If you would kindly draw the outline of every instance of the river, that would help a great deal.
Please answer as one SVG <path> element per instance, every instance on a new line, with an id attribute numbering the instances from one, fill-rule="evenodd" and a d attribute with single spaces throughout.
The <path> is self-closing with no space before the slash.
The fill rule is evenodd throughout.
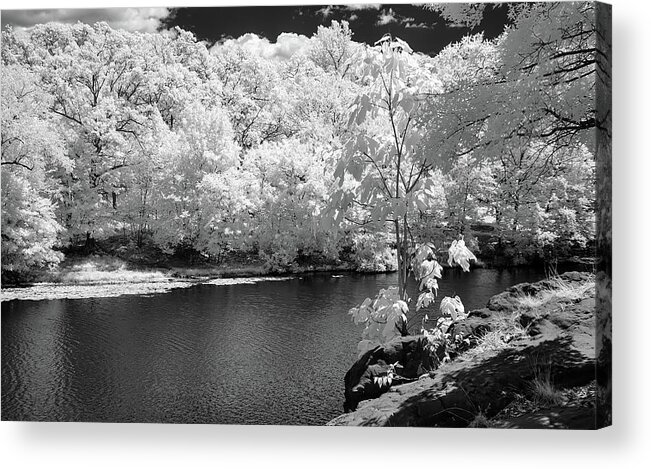
<path id="1" fill-rule="evenodd" d="M 277 281 L 229 285 L 200 285 L 159 294 L 97 298 L 26 301 L 15 300 L 2 302 L 2 420 L 251 424 L 322 425 L 342 412 L 344 374 L 354 361 L 362 327 L 353 324 L 347 311 L 380 289 L 395 284 L 398 274 L 313 274 Z M 540 280 L 545 275 L 540 269 L 522 268 L 505 270 L 477 269 L 468 273 L 447 269 L 440 283 L 439 298 L 458 293 L 468 310 L 483 307 L 491 296 L 516 283 Z M 416 297 L 415 285 L 411 285 L 411 297 Z"/>

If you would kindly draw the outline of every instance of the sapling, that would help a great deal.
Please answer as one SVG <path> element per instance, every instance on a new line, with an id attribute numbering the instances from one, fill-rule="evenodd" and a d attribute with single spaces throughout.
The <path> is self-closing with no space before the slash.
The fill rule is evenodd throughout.
<path id="1" fill-rule="evenodd" d="M 349 311 L 355 324 L 364 324 L 362 339 L 358 345 L 358 351 L 360 355 L 372 348 L 409 333 L 407 326 L 411 300 L 408 296 L 400 297 L 398 287 L 382 288 L 374 299 L 366 298 L 363 303 Z M 416 312 L 435 303 L 438 292 L 438 282 L 442 277 L 443 268 L 436 259 L 435 246 L 431 243 L 419 244 L 410 251 L 411 257 L 410 269 L 419 285 L 420 292 L 415 305 Z M 433 328 L 426 327 L 429 319 L 426 314 L 419 330 L 431 343 L 449 340 L 446 334 L 450 324 L 465 317 L 465 309 L 460 297 L 443 297 L 440 303 L 440 317 Z M 470 268 L 470 261 L 476 260 L 475 255 L 466 247 L 463 238 L 453 241 L 448 251 L 448 265 L 452 267 L 458 265 L 467 273 Z"/>

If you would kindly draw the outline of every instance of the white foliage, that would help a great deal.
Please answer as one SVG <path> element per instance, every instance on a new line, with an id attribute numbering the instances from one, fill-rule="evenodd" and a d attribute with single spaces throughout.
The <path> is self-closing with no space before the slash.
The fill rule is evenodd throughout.
<path id="1" fill-rule="evenodd" d="M 433 274 L 427 276 L 423 278 L 422 279 L 419 286 L 420 290 L 427 290 L 432 291 L 436 294 L 438 290 L 438 283 L 436 279 L 434 278 L 434 274 L 432 273 Z"/>
<path id="2" fill-rule="evenodd" d="M 412 271 L 416 280 L 420 281 L 419 288 L 423 293 L 419 295 L 416 306 L 416 310 L 427 307 L 434 302 L 439 288 L 437 279 L 442 278 L 442 266 L 436 261 L 435 248 L 433 244 L 427 243 L 416 247 L 411 264 Z"/>
<path id="3" fill-rule="evenodd" d="M 464 271 L 468 272 L 470 269 L 470 260 L 477 260 L 476 256 L 467 248 L 463 239 L 459 239 L 453 241 L 448 251 L 448 264 L 452 267 L 455 263 L 461 266 Z"/>
<path id="4" fill-rule="evenodd" d="M 436 294 L 429 291 L 420 294 L 417 300 L 416 309 L 416 310 L 420 310 L 421 308 L 425 308 L 427 307 L 435 301 L 436 295 Z"/>
<path id="5" fill-rule="evenodd" d="M 381 290 L 373 301 L 369 297 L 359 306 L 350 310 L 349 313 L 352 317 L 355 324 L 365 324 L 365 328 L 362 334 L 363 339 L 358 346 L 358 350 L 360 355 L 374 346 L 388 342 L 394 338 L 400 336 L 401 325 L 407 322 L 406 314 L 408 311 L 408 307 L 407 303 L 399 298 L 398 287 L 391 287 Z"/>
<path id="6" fill-rule="evenodd" d="M 456 297 L 445 297 L 441 300 L 440 309 L 442 315 L 451 317 L 453 321 L 466 317 L 465 313 L 465 309 L 459 297 L 455 296 Z"/>
<path id="7" fill-rule="evenodd" d="M 430 329 L 423 329 L 422 334 L 427 338 L 430 343 L 436 343 L 434 342 L 445 340 L 447 336 L 446 332 L 448 327 L 451 323 L 448 318 L 439 318 L 435 327 Z"/>

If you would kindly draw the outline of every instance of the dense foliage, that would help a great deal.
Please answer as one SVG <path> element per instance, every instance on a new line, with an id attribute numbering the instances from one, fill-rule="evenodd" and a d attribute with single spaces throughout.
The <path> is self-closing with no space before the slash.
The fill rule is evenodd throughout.
<path id="1" fill-rule="evenodd" d="M 190 252 L 218 262 L 232 252 L 259 254 L 271 270 L 284 270 L 305 259 L 319 262 L 349 261 L 362 270 L 399 269 L 401 281 L 393 302 L 404 301 L 404 288 L 414 250 L 432 240 L 439 249 L 463 235 L 471 250 L 481 255 L 472 226 L 490 226 L 496 235 L 481 249 L 518 256 L 559 256 L 594 239 L 594 27 L 590 3 L 511 5 L 512 27 L 493 42 L 476 35 L 449 46 L 434 58 L 412 52 L 405 42 L 386 36 L 373 48 L 356 43 L 346 22 L 319 28 L 307 45 L 290 56 L 264 56 L 233 40 L 208 48 L 182 29 L 162 34 L 130 33 L 106 26 L 43 24 L 26 31 L 4 30 L 2 46 L 2 276 L 19 274 L 54 265 L 62 259 L 61 249 L 75 244 L 92 248 L 95 240 L 118 236 L 135 248 L 149 242 L 167 253 Z M 473 21 L 468 11 L 445 11 L 453 21 Z"/>

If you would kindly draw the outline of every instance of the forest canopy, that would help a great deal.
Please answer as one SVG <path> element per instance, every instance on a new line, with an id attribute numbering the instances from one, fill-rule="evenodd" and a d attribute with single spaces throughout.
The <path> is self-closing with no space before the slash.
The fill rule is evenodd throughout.
<path id="1" fill-rule="evenodd" d="M 363 271 L 396 268 L 393 234 L 407 226 L 409 240 L 453 240 L 461 233 L 479 256 L 505 255 L 514 258 L 554 258 L 582 250 L 593 242 L 595 234 L 595 81 L 597 58 L 593 3 L 550 3 L 508 4 L 510 25 L 500 37 L 467 36 L 433 56 L 413 52 L 407 43 L 395 37 L 379 38 L 375 47 L 356 42 L 348 23 L 333 21 L 329 27 L 319 27 L 306 46 L 288 56 L 267 56 L 235 40 L 209 46 L 179 28 L 167 33 L 140 33 L 111 29 L 106 23 L 66 25 L 48 22 L 23 31 L 4 30 L 2 41 L 2 277 L 57 265 L 68 248 L 83 246 L 90 251 L 98 240 L 115 239 L 133 249 L 151 245 L 164 254 L 185 253 L 216 262 L 233 253 L 253 253 L 265 261 L 270 270 L 283 270 L 307 259 L 316 262 L 350 262 Z M 450 22 L 475 22 L 482 11 L 435 5 Z M 492 234 L 480 247 L 477 235 L 483 230 Z M 386 68 L 387 54 L 395 54 L 395 68 Z"/>

